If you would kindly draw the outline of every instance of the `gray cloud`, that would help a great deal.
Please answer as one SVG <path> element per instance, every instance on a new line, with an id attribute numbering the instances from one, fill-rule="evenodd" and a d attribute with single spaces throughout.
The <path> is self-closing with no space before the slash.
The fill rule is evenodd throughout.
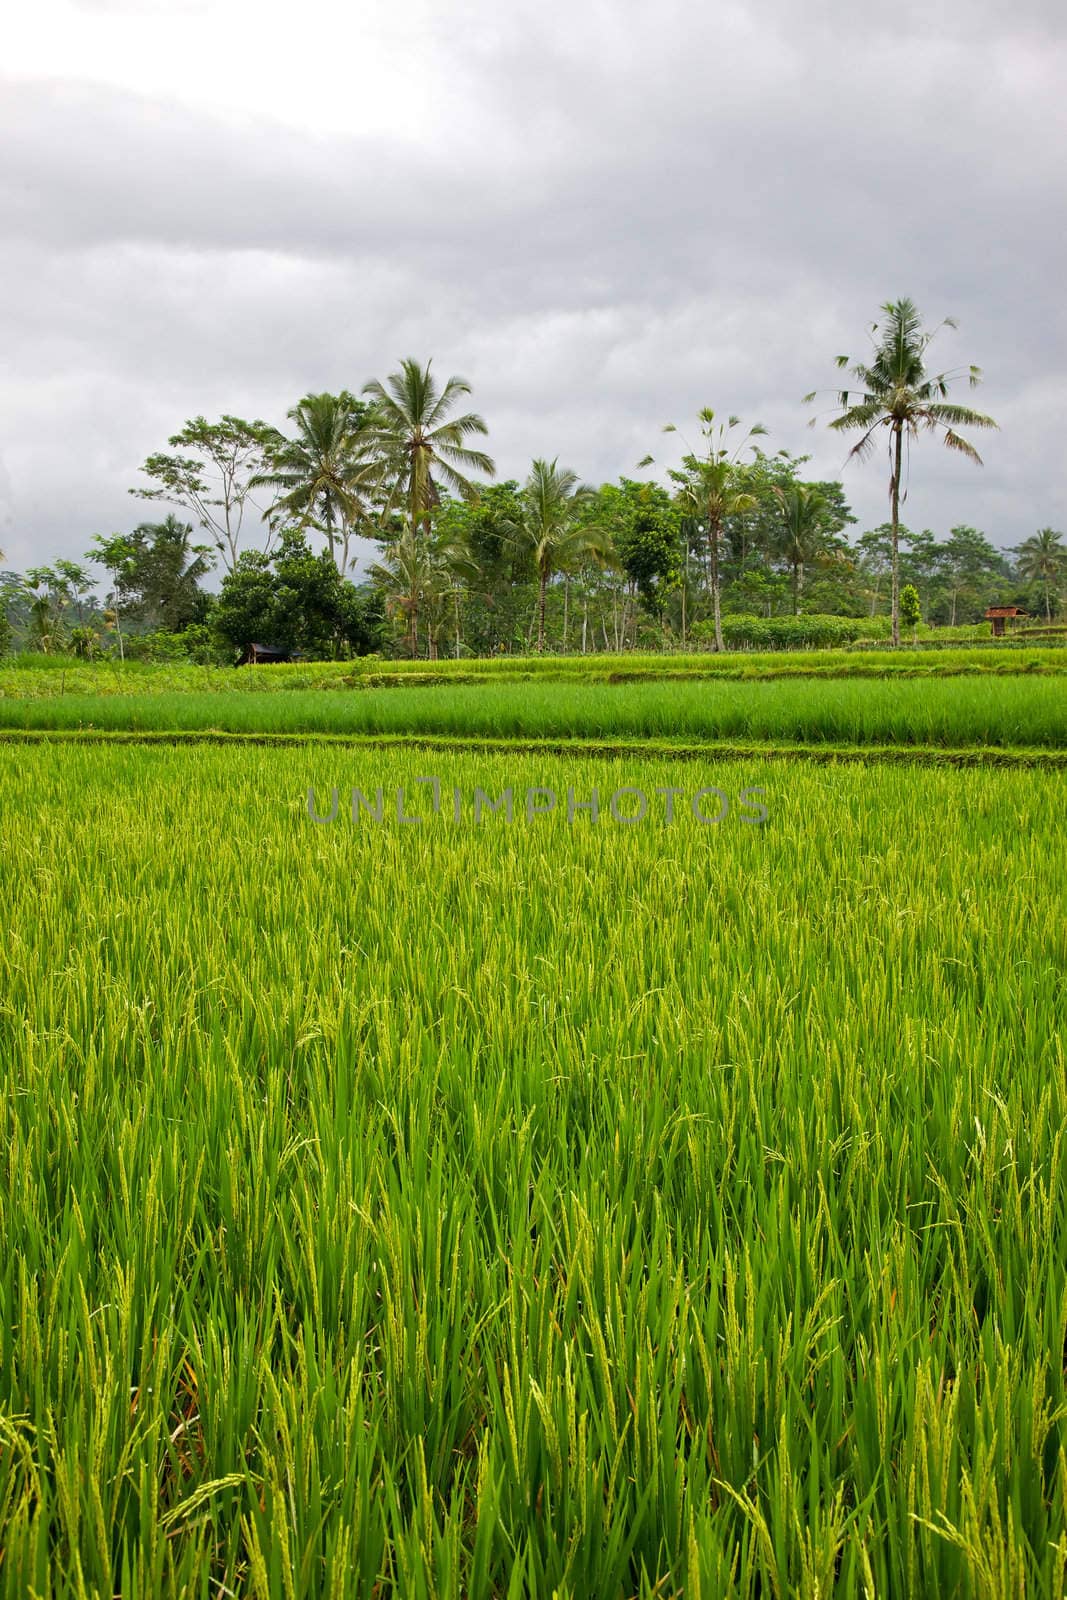
<path id="1" fill-rule="evenodd" d="M 802 9 L 752 1 L 706 11 L 689 4 L 489 7 L 488 0 L 466 0 L 455 37 L 436 23 L 410 40 L 431 90 L 432 137 L 413 137 L 400 108 L 389 132 L 328 131 L 297 115 L 240 114 L 99 82 L 10 79 L 0 100 L 0 136 L 9 155 L 0 191 L 6 226 L 0 253 L 0 537 L 11 565 L 82 552 L 94 532 L 130 525 L 142 508 L 126 494 L 141 460 L 193 413 L 229 410 L 276 420 L 307 389 L 358 384 L 410 352 L 471 378 L 502 473 L 520 477 L 533 454 L 558 454 L 592 481 L 631 471 L 669 419 L 683 425 L 705 403 L 770 425 L 773 445 L 813 453 L 813 473 L 841 476 L 845 449 L 821 427 L 809 433 L 801 394 L 836 381 L 832 357 L 862 347 L 881 300 L 911 293 L 931 323 L 952 312 L 961 330 L 938 335 L 939 363 L 981 363 L 988 377 L 975 402 L 999 418 L 982 473 L 926 444 L 915 455 L 908 518 L 940 531 L 967 520 L 1009 545 L 1043 523 L 1067 523 L 1061 420 L 1067 400 L 1061 255 L 1065 137 L 1059 105 L 1067 32 L 1059 5 L 969 6 L 905 5 L 888 29 L 831 0 Z M 885 476 L 875 463 L 843 472 L 856 512 L 867 525 L 885 517 Z M 181 9 L 190 28 L 206 27 L 195 6 Z"/>

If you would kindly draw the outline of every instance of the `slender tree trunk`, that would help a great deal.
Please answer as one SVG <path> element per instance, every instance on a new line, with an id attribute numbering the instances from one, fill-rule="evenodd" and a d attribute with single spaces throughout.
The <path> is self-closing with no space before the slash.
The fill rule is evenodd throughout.
<path id="1" fill-rule="evenodd" d="M 587 652 L 588 618 L 588 595 L 583 596 L 583 606 L 582 629 L 581 637 L 582 639 L 581 650 L 583 657 Z"/>
<path id="2" fill-rule="evenodd" d="M 1046 587 L 1045 599 L 1046 601 L 1046 620 L 1047 624 L 1051 624 L 1050 593 L 1050 589 Z"/>
<path id="3" fill-rule="evenodd" d="M 564 598 L 563 625 L 562 648 L 564 655 L 567 649 L 569 614 L 569 602 L 570 580 L 569 575 L 565 575 Z"/>
<path id="4" fill-rule="evenodd" d="M 681 596 L 681 643 L 684 650 L 686 642 L 687 626 L 687 586 L 688 564 L 686 564 L 686 570 L 682 585 Z"/>
<path id="5" fill-rule="evenodd" d="M 899 571 L 899 507 L 902 459 L 902 426 L 898 421 L 894 426 L 894 461 L 891 488 L 892 591 L 892 645 L 897 648 L 900 644 Z"/>
<path id="6" fill-rule="evenodd" d="M 545 638 L 545 623 L 547 576 L 547 571 L 543 568 L 540 574 L 538 612 L 538 641 L 537 645 L 538 653 L 543 653 Z"/>
<path id="7" fill-rule="evenodd" d="M 805 573 L 804 572 L 804 564 L 802 560 L 797 563 L 795 571 L 795 615 L 800 616 L 800 606 L 803 593 Z"/>
<path id="8" fill-rule="evenodd" d="M 713 521 L 709 525 L 710 555 L 714 627 L 715 651 L 721 653 L 724 649 L 721 621 L 719 562 L 719 525 Z"/>

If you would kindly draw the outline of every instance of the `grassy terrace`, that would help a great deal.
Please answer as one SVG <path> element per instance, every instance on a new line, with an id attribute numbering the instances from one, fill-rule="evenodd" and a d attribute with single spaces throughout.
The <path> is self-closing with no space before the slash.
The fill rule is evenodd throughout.
<path id="1" fill-rule="evenodd" d="M 488 664 L 478 681 L 381 662 L 246 670 L 8 665 L 1 674 L 0 1031 L 0 1600 L 192 1599 L 519 1600 L 787 1600 L 1023 1600 L 1067 1589 L 1067 1056 L 1067 941 L 1058 864 L 1067 854 L 1063 775 L 1042 767 L 1067 761 L 1067 686 L 1058 654 L 964 652 L 890 658 L 878 674 L 847 653 L 796 658 L 698 658 L 676 677 L 597 682 L 556 661 Z M 476 789 L 513 810 L 475 811 Z M 357 786 L 383 816 L 351 809 Z"/>
<path id="2" fill-rule="evenodd" d="M 1013 747 L 1060 749 L 1067 747 L 1067 680 L 1039 675 L 985 678 L 783 680 L 775 682 L 646 682 L 614 685 L 553 682 L 446 684 L 437 689 L 400 687 L 345 694 L 296 689 L 259 693 L 162 690 L 145 695 L 66 695 L 0 701 L 0 730 L 189 732 L 215 730 L 268 735 L 317 734 L 356 737 L 423 735 L 476 739 L 597 740 L 617 743 L 645 739 L 682 743 L 771 741 L 858 745 L 895 744 L 959 747 Z"/>
<path id="3" fill-rule="evenodd" d="M 481 660 L 385 661 L 375 658 L 237 669 L 193 665 L 106 661 L 91 664 L 35 654 L 0 663 L 0 698 L 49 698 L 69 694 L 139 694 L 181 691 L 259 693 L 306 689 L 337 689 L 422 684 L 552 681 L 588 683 L 651 679 L 766 679 L 824 677 L 917 677 L 1067 674 L 1067 650 L 1062 647 L 1029 648 L 1003 645 L 932 650 L 840 650 L 726 654 L 508 657 Z"/>

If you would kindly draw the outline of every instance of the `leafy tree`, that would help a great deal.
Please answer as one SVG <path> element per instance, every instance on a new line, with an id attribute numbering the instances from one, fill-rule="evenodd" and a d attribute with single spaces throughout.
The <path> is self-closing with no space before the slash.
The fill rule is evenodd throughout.
<path id="1" fill-rule="evenodd" d="M 1038 586 L 1044 598 L 1046 622 L 1051 622 L 1053 597 L 1058 595 L 1067 580 L 1067 549 L 1064 545 L 1062 533 L 1046 526 L 1013 550 L 1018 558 L 1016 565 L 1020 576 Z"/>
<path id="2" fill-rule="evenodd" d="M 515 480 L 482 486 L 476 498 L 468 501 L 445 495 L 433 516 L 433 543 L 463 553 L 451 594 L 457 639 L 461 628 L 456 612 L 461 613 L 463 633 L 475 649 L 489 653 L 514 639 L 522 618 L 529 615 L 530 598 L 535 578 L 531 550 L 517 546 L 511 535 L 521 516 L 521 488 Z"/>
<path id="3" fill-rule="evenodd" d="M 273 562 L 275 576 L 274 589 L 274 629 L 271 642 L 291 651 L 311 657 L 338 656 L 344 641 L 344 581 L 329 550 L 313 553 L 300 529 L 288 529 L 281 534 Z"/>
<path id="4" fill-rule="evenodd" d="M 167 442 L 178 454 L 159 453 L 149 456 L 140 470 L 155 482 L 155 487 L 128 491 L 139 498 L 166 502 L 182 508 L 209 535 L 213 545 L 221 554 L 226 570 L 232 571 L 237 562 L 246 508 L 259 509 L 251 496 L 258 474 L 264 471 L 267 453 L 279 438 L 277 431 L 260 421 L 249 422 L 227 414 L 211 424 L 202 415 L 191 420 Z"/>
<path id="5" fill-rule="evenodd" d="M 559 468 L 557 458 L 550 462 L 539 458 L 534 460 L 521 496 L 521 513 L 512 535 L 517 545 L 532 554 L 538 585 L 537 618 L 537 651 L 543 653 L 545 640 L 545 609 L 548 584 L 556 574 L 575 569 L 585 558 L 607 554 L 607 539 L 601 530 L 580 524 L 577 513 L 593 492 L 581 484 L 573 470 Z"/>
<path id="6" fill-rule="evenodd" d="M 902 583 L 911 583 L 919 594 L 922 611 L 929 617 L 939 581 L 943 574 L 942 549 L 931 530 L 916 532 L 901 528 L 899 532 L 900 554 L 900 574 Z"/>
<path id="7" fill-rule="evenodd" d="M 222 644 L 236 653 L 244 653 L 253 643 L 274 644 L 277 619 L 275 580 L 270 558 L 264 551 L 248 550 L 240 553 L 233 569 L 225 574 L 211 617 L 211 626 Z"/>
<path id="8" fill-rule="evenodd" d="M 829 425 L 836 431 L 859 431 L 862 436 L 849 455 L 862 461 L 872 452 L 879 429 L 887 430 L 890 464 L 892 575 L 892 643 L 899 646 L 899 511 L 902 495 L 903 446 L 924 431 L 939 432 L 944 445 L 981 465 L 981 456 L 959 432 L 959 428 L 996 428 L 996 423 L 989 417 L 948 400 L 949 387 L 959 372 L 928 373 L 925 353 L 938 330 L 924 331 L 915 304 L 907 298 L 883 304 L 884 321 L 872 325 L 873 354 L 869 362 L 850 363 L 848 355 L 836 358 L 839 369 L 849 368 L 860 386 L 859 394 L 845 388 L 839 395 L 840 414 Z M 972 365 L 967 371 L 972 389 L 980 382 L 980 370 Z M 956 327 L 950 318 L 942 326 Z"/>
<path id="9" fill-rule="evenodd" d="M 791 569 L 794 614 L 799 616 L 806 564 L 812 564 L 826 552 L 828 502 L 815 485 L 798 484 L 787 490 L 775 489 L 775 495 L 781 510 L 780 552 Z"/>
<path id="10" fill-rule="evenodd" d="M 921 619 L 921 608 L 919 594 L 914 584 L 908 583 L 902 587 L 900 594 L 900 619 L 903 626 L 916 630 Z"/>
<path id="11" fill-rule="evenodd" d="M 68 642 L 71 652 L 78 658 L 87 660 L 91 659 L 97 654 L 100 638 L 99 633 L 89 625 L 79 624 L 70 630 Z"/>
<path id="12" fill-rule="evenodd" d="M 395 496 L 405 504 L 410 526 L 428 531 L 430 511 L 440 503 L 442 485 L 464 499 L 472 499 L 477 490 L 467 475 L 476 471 L 492 478 L 496 466 L 486 453 L 469 447 L 466 440 L 489 432 L 482 417 L 473 412 L 450 416 L 458 401 L 470 393 L 470 384 L 454 375 L 439 389 L 431 373 L 432 361 L 423 366 L 413 358 L 402 360 L 400 371 L 390 374 L 384 384 L 374 379 L 362 389 L 372 402 L 374 436 Z"/>
<path id="13" fill-rule="evenodd" d="M 61 558 L 51 565 L 42 565 L 28 568 L 25 577 L 25 591 L 28 602 L 28 634 L 31 644 L 46 654 L 65 647 L 72 612 L 75 624 L 81 625 L 85 615 L 87 599 L 92 589 L 91 577 L 80 564 Z"/>
<path id="14" fill-rule="evenodd" d="M 405 621 L 405 635 L 412 660 L 418 654 L 418 625 L 422 607 L 430 603 L 432 589 L 439 576 L 435 571 L 428 546 L 410 523 L 387 547 L 380 561 L 370 567 L 369 576 L 382 592 L 388 613 L 402 615 Z"/>
<path id="15" fill-rule="evenodd" d="M 277 491 L 270 519 L 303 529 L 314 527 L 325 534 L 329 555 L 343 575 L 349 569 L 351 538 L 370 523 L 382 473 L 367 406 L 346 390 L 336 395 L 328 393 L 308 394 L 287 415 L 297 428 L 293 439 L 276 436 L 267 452 L 267 462 L 252 483 Z"/>
<path id="16" fill-rule="evenodd" d="M 436 537 L 447 543 L 463 545 L 477 565 L 481 577 L 490 588 L 500 584 L 524 584 L 533 580 L 534 574 L 530 552 L 516 546 L 511 535 L 522 511 L 520 484 L 513 479 L 480 487 L 476 496 L 468 500 L 443 496 L 433 524 Z"/>
<path id="17" fill-rule="evenodd" d="M 983 610 L 989 596 L 1000 580 L 1007 578 L 1007 565 L 1003 557 L 982 533 L 972 527 L 962 525 L 952 528 L 948 541 L 940 548 L 942 569 L 948 584 L 951 604 L 949 625 L 956 625 L 959 601 L 963 600 L 972 614 L 970 621 Z"/>
<path id="18" fill-rule="evenodd" d="M 733 449 L 728 443 L 730 435 L 740 424 L 740 418 L 730 416 L 725 423 L 715 424 L 715 412 L 705 407 L 699 414 L 703 446 L 699 452 L 691 451 L 684 456 L 681 468 L 671 470 L 668 475 L 677 488 L 678 503 L 699 525 L 706 541 L 708 565 L 708 582 L 713 608 L 714 648 L 721 652 L 724 647 L 721 618 L 720 552 L 724 526 L 728 519 L 755 508 L 756 498 L 745 485 L 741 455 L 752 439 L 767 434 L 762 424 L 754 424 Z M 664 432 L 676 432 L 674 425 L 668 425 Z M 651 457 L 641 464 L 649 464 Z"/>
<path id="19" fill-rule="evenodd" d="M 341 655 L 347 651 L 364 654 L 380 645 L 382 617 L 378 598 L 344 580 L 327 550 L 312 552 L 303 529 L 293 528 L 281 532 L 273 558 L 260 551 L 243 551 L 234 570 L 225 575 L 210 621 L 215 636 L 235 653 L 242 653 L 257 642 L 316 658 Z"/>
<path id="20" fill-rule="evenodd" d="M 79 563 L 60 558 L 53 563 L 51 570 L 53 588 L 62 595 L 64 604 L 72 610 L 77 624 L 84 624 L 88 609 L 88 602 L 94 588 L 94 581 L 91 574 Z"/>
<path id="21" fill-rule="evenodd" d="M 28 638 L 31 647 L 48 654 L 61 650 L 66 641 L 63 612 L 69 601 L 65 591 L 52 581 L 55 575 L 49 567 L 29 568 L 26 575 L 29 601 Z"/>
<path id="22" fill-rule="evenodd" d="M 443 622 L 443 608 L 450 599 L 457 613 L 463 584 L 477 576 L 477 566 L 462 540 L 427 539 L 410 523 L 386 548 L 381 560 L 370 568 L 370 577 L 383 593 L 387 610 L 402 615 L 405 620 L 405 635 L 412 660 L 419 654 L 419 619 L 426 621 L 429 656 L 435 658 Z M 460 625 L 456 615 L 456 648 L 459 652 Z"/>
<path id="23" fill-rule="evenodd" d="M 111 573 L 113 602 L 130 622 L 144 629 L 162 629 L 174 633 L 191 623 L 204 620 L 210 602 L 199 584 L 215 564 L 210 545 L 192 543 L 193 529 L 170 514 L 160 523 L 141 523 L 129 534 L 97 535 L 88 559 L 105 567 Z"/>
<path id="24" fill-rule="evenodd" d="M 385 639 L 385 614 L 383 596 L 369 584 L 356 584 L 345 580 L 340 588 L 338 618 L 340 636 L 354 656 L 364 656 L 380 651 Z"/>
<path id="25" fill-rule="evenodd" d="M 614 552 L 623 571 L 651 616 L 662 617 L 668 593 L 679 582 L 682 554 L 680 514 L 667 491 L 660 485 L 622 479 L 618 485 L 606 484 L 588 500 L 588 519 L 609 535 Z"/>

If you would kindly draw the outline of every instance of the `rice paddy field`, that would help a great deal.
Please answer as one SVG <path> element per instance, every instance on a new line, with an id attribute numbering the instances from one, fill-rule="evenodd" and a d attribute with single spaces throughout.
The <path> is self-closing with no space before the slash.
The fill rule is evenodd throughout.
<path id="1" fill-rule="evenodd" d="M 1064 748 L 1064 680 L 1038 674 L 890 681 L 397 687 L 342 693 L 152 691 L 1 699 L 0 1007 L 0 1597 L 89 1597 L 551 1597 L 567 1600 L 1063 1596 L 1067 1582 L 1067 949 L 1064 776 L 1039 760 Z M 620 756 L 549 747 L 575 737 L 632 743 Z M 419 749 L 374 740 L 437 732 L 454 747 Z M 224 747 L 188 737 L 215 728 L 257 735 Z M 700 744 L 744 735 L 752 749 L 730 758 Z M 838 740 L 868 756 L 837 760 Z"/>
<path id="2" fill-rule="evenodd" d="M 203 693 L 274 693 L 287 690 L 368 688 L 393 685 L 525 682 L 585 683 L 721 679 L 739 681 L 823 678 L 1054 675 L 1067 676 L 1067 650 L 1061 645 L 1031 645 L 1004 639 L 994 644 L 924 648 L 800 651 L 559 656 L 555 655 L 434 660 L 384 660 L 373 656 L 346 661 L 277 664 L 238 669 L 188 663 L 118 661 L 114 657 L 90 662 L 32 652 L 0 661 L 0 699 L 52 698 L 68 694 L 139 695 L 194 690 Z"/>
<path id="3" fill-rule="evenodd" d="M 67 695 L 63 697 L 0 701 L 0 730 L 234 731 L 253 734 L 432 735 L 466 738 L 716 741 L 787 740 L 824 744 L 906 744 L 1067 747 L 1067 678 L 1053 676 L 916 680 L 838 679 L 815 681 L 590 684 L 540 683 L 381 688 L 343 694 L 296 690 L 257 694 L 178 692 L 115 696 Z"/>

